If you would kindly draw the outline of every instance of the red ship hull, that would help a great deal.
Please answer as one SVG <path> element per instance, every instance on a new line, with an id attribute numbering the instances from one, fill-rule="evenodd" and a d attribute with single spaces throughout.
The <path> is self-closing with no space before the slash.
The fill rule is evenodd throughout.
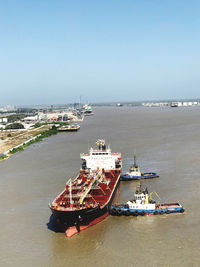
<path id="1" fill-rule="evenodd" d="M 109 214 L 107 211 L 105 214 L 95 219 L 88 224 L 86 225 L 80 225 L 78 229 L 77 228 L 76 226 L 72 226 L 68 228 L 67 229 L 65 232 L 66 237 L 70 237 L 69 238 L 81 231 L 82 231 L 100 222 L 106 218 Z"/>
<path id="2" fill-rule="evenodd" d="M 104 176 L 107 182 L 109 180 L 109 184 L 102 186 L 97 187 L 92 187 L 84 201 L 84 205 L 79 206 L 77 196 L 82 188 L 77 186 L 77 182 L 79 179 L 83 179 L 84 175 L 83 169 L 79 176 L 75 179 L 71 187 L 72 191 L 72 197 L 74 204 L 73 208 L 70 206 L 69 199 L 69 194 L 68 189 L 64 190 L 54 201 L 50 206 L 50 208 L 53 214 L 54 220 L 59 228 L 65 231 L 72 226 L 76 226 L 70 235 L 85 229 L 92 225 L 93 225 L 102 220 L 108 215 L 108 211 L 114 199 L 116 193 L 119 186 L 121 170 L 120 169 L 116 169 L 108 172 L 104 172 Z M 52 205 L 54 203 L 64 203 L 64 207 Z"/>

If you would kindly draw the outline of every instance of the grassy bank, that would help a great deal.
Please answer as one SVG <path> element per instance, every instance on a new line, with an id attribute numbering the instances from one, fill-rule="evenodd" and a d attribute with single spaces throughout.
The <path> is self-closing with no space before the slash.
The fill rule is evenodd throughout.
<path id="1" fill-rule="evenodd" d="M 0 159 L 1 160 L 7 159 L 10 156 L 8 155 L 10 154 L 14 154 L 18 152 L 25 150 L 23 149 L 25 148 L 32 144 L 40 141 L 45 138 L 49 137 L 58 133 L 57 127 L 53 125 L 52 128 L 49 129 L 44 131 L 39 134 L 36 134 L 37 137 L 35 139 L 31 140 L 28 142 L 23 144 L 18 147 L 13 148 L 10 152 L 6 155 L 1 156 Z"/>
<path id="2" fill-rule="evenodd" d="M 3 160 L 8 159 L 10 157 L 7 155 L 2 155 L 4 156 L 0 156 L 0 161 Z"/>

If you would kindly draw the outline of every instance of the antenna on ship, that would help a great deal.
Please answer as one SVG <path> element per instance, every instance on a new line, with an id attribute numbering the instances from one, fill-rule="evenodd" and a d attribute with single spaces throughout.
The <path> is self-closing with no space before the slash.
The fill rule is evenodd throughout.
<path id="1" fill-rule="evenodd" d="M 136 155 L 134 153 L 134 167 L 137 168 L 138 166 L 136 162 Z"/>

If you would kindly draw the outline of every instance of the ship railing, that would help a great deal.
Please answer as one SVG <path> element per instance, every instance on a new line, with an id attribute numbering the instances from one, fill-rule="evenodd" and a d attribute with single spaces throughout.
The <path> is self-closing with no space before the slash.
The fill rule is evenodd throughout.
<path id="1" fill-rule="evenodd" d="M 77 193 L 78 194 L 72 194 L 72 201 L 74 197 L 75 198 L 80 199 L 80 195 L 83 195 L 79 193 L 81 192 Z M 87 194 L 87 196 L 84 197 L 87 198 L 93 197 L 89 194 Z M 66 195 L 67 198 L 70 198 L 68 197 L 70 196 Z"/>
<path id="2" fill-rule="evenodd" d="M 80 204 L 78 201 L 73 203 L 73 209 L 68 201 L 66 204 L 66 202 L 62 202 L 62 204 L 55 206 L 51 206 L 54 208 L 60 210 L 79 210 L 83 209 L 94 208 L 98 206 L 98 203 L 94 202 L 83 202 L 83 204 Z"/>
<path id="3" fill-rule="evenodd" d="M 72 186 L 72 190 L 80 190 L 81 189 L 83 185 L 81 186 Z"/>

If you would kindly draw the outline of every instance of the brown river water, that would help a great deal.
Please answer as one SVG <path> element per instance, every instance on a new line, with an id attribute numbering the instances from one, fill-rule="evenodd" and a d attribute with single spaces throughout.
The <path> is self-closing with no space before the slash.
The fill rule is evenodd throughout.
<path id="1" fill-rule="evenodd" d="M 94 116 L 86 117 L 78 133 L 61 133 L 30 146 L 20 153 L 15 154 L 8 160 L 0 162 L 0 219 L 1 223 L 0 232 L 0 266 L 133 266 L 200 266 L 200 145 L 200 108 L 135 108 L 96 108 Z M 143 186 L 147 186 L 150 191 L 156 191 L 164 202 L 179 201 L 186 209 L 185 214 L 178 214 L 151 216 L 125 217 L 113 217 L 109 216 L 102 222 L 76 235 L 68 240 L 63 233 L 57 233 L 49 228 L 51 212 L 48 205 L 63 189 L 67 180 L 76 176 L 80 167 L 80 153 L 88 151 L 88 147 L 92 146 L 98 138 L 103 138 L 110 144 L 113 151 L 122 153 L 123 161 L 123 170 L 127 171 L 132 161 L 135 152 L 137 156 L 137 161 L 142 171 L 157 171 L 161 178 L 143 181 Z M 130 182 L 121 182 L 116 202 L 120 203 L 131 199 L 139 182 L 134 181 Z"/>

